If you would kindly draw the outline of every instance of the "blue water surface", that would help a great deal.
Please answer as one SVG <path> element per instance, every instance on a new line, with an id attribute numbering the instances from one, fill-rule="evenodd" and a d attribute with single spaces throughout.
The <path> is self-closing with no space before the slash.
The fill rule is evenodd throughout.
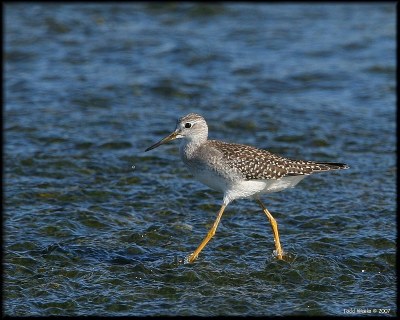
<path id="1" fill-rule="evenodd" d="M 4 123 L 3 314 L 11 316 L 86 315 L 122 316 L 195 315 L 199 316 L 364 315 L 396 316 L 396 158 L 395 3 L 216 3 L 8 3 L 4 7 Z M 348 163 L 349 170 L 306 177 L 295 189 L 263 196 L 263 200 L 278 222 L 282 246 L 291 258 L 287 261 L 276 261 L 271 226 L 256 202 L 239 199 L 228 206 L 215 235 L 193 265 L 180 262 L 198 246 L 213 223 L 223 196 L 194 180 L 180 160 L 176 141 L 145 154 L 145 149 L 174 130 L 177 118 L 191 112 L 201 113 L 208 122 L 210 138 L 253 145 L 289 158 Z"/>

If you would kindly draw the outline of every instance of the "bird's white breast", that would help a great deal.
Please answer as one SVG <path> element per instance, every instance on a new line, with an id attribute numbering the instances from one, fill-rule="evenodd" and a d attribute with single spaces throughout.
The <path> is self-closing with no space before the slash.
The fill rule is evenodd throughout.
<path id="1" fill-rule="evenodd" d="M 201 170 L 199 171 L 192 171 L 192 173 L 197 180 L 211 188 L 217 191 L 219 191 L 224 192 L 229 185 L 228 181 L 224 178 L 223 177 L 216 174 L 212 174 L 210 171 L 206 170 L 202 171 Z"/>

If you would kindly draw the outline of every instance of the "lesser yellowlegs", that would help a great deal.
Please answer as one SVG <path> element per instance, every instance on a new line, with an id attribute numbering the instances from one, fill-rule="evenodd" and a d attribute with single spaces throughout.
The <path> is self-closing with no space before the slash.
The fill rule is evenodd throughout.
<path id="1" fill-rule="evenodd" d="M 258 197 L 262 194 L 280 191 L 296 186 L 303 178 L 312 173 L 349 168 L 346 164 L 308 161 L 300 160 L 293 160 L 275 155 L 268 151 L 245 145 L 229 143 L 215 140 L 208 140 L 208 127 L 204 118 L 200 114 L 191 113 L 178 120 L 175 131 L 144 151 L 148 151 L 174 139 L 183 139 L 180 148 L 180 156 L 187 167 L 198 180 L 213 189 L 224 192 L 223 202 L 213 226 L 197 249 L 185 259 L 190 262 L 195 261 L 201 251 L 214 235 L 226 206 L 232 201 L 239 198 L 252 198 L 257 201 L 267 216 L 272 227 L 276 249 L 274 253 L 278 259 L 283 259 L 284 254 L 280 243 L 277 222 Z"/>

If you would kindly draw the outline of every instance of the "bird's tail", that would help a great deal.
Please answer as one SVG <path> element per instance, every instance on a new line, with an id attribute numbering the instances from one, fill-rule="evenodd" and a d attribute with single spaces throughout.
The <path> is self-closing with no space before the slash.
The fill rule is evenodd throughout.
<path id="1" fill-rule="evenodd" d="M 324 162 L 317 162 L 316 165 L 318 165 L 319 169 L 319 170 L 316 171 L 338 170 L 345 169 L 349 169 L 350 167 L 346 164 L 342 163 Z"/>

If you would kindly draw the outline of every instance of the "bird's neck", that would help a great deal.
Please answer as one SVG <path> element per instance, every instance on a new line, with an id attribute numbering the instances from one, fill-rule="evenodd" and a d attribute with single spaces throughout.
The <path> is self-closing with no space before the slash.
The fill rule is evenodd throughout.
<path id="1" fill-rule="evenodd" d="M 196 139 L 183 139 L 181 143 L 180 149 L 181 155 L 184 158 L 191 158 L 199 147 L 207 141 L 207 136 L 205 137 L 196 137 Z"/>

